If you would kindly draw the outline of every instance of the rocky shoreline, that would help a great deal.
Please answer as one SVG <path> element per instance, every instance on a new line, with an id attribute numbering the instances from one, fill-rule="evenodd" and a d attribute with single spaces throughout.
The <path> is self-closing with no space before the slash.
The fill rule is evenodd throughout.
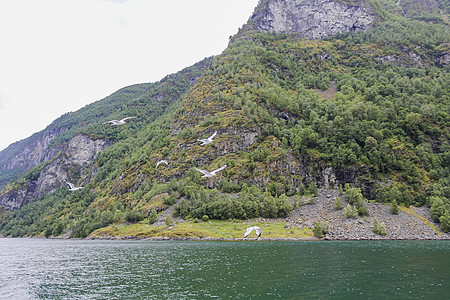
<path id="1" fill-rule="evenodd" d="M 450 233 L 445 233 L 440 229 L 440 225 L 432 222 L 428 207 L 413 207 L 407 211 L 402 210 L 396 215 L 392 214 L 388 205 L 380 203 L 367 203 L 367 207 L 369 211 L 369 216 L 355 219 L 346 219 L 342 217 L 343 209 L 337 211 L 333 209 L 336 199 L 339 194 L 338 190 L 334 189 L 320 189 L 312 204 L 306 204 L 293 211 L 287 221 L 295 226 L 313 228 L 315 223 L 319 221 L 326 221 L 329 225 L 329 232 L 324 239 L 333 240 L 450 240 Z M 384 223 L 387 230 L 387 234 L 383 236 L 372 232 L 372 228 L 375 216 L 380 224 Z M 304 202 L 311 203 L 311 197 L 305 197 Z M 348 203 L 343 200 L 343 195 L 340 195 L 344 208 Z"/>

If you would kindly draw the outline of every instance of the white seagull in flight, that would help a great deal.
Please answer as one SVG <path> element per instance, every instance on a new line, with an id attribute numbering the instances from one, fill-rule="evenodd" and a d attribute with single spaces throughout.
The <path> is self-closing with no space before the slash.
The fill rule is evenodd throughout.
<path id="1" fill-rule="evenodd" d="M 166 160 L 161 160 L 159 161 L 158 161 L 156 165 L 156 169 L 157 169 L 159 165 L 163 163 L 167 165 L 168 165 L 168 161 Z"/>
<path id="2" fill-rule="evenodd" d="M 70 189 L 68 190 L 72 191 L 76 191 L 82 189 L 81 185 L 80 187 L 75 187 L 72 183 L 68 182 L 65 182 L 69 185 Z"/>
<path id="3" fill-rule="evenodd" d="M 216 173 L 226 168 L 227 167 L 226 163 L 225 165 L 215 170 L 210 172 L 206 170 L 202 170 L 197 168 L 194 169 L 202 173 L 203 174 L 205 174 L 201 177 L 212 177 L 216 175 Z"/>
<path id="4" fill-rule="evenodd" d="M 126 120 L 135 118 L 137 117 L 128 117 L 124 118 L 120 120 L 112 120 L 104 123 L 102 124 L 106 124 L 111 123 L 111 126 L 120 126 L 126 124 Z"/>
<path id="5" fill-rule="evenodd" d="M 258 237 L 258 239 L 259 239 L 261 235 L 261 228 L 256 226 L 251 227 L 247 228 L 245 233 L 244 234 L 244 238 L 246 238 L 254 229 L 256 233 Z"/>
<path id="6" fill-rule="evenodd" d="M 217 131 L 215 131 L 211 136 L 206 139 L 199 139 L 198 141 L 202 142 L 201 146 L 202 145 L 205 145 L 209 144 L 213 142 L 213 138 L 217 135 Z"/>

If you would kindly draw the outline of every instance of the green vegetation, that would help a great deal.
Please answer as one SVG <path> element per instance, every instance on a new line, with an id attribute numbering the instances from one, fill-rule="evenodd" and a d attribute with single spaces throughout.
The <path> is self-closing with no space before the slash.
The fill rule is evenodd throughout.
<path id="1" fill-rule="evenodd" d="M 327 222 L 323 221 L 318 221 L 320 222 L 316 222 L 313 228 L 313 232 L 315 236 L 319 238 L 323 238 L 328 232 L 329 228 L 329 224 Z"/>
<path id="2" fill-rule="evenodd" d="M 250 226 L 259 226 L 262 230 L 262 238 L 297 238 L 309 239 L 313 237 L 313 233 L 310 229 L 306 228 L 299 229 L 295 227 L 288 230 L 285 229 L 286 222 L 271 222 L 267 223 L 261 222 L 255 222 L 249 223 L 236 220 L 225 221 L 211 220 L 207 222 L 196 221 L 192 222 L 179 223 L 172 226 L 150 226 L 142 222 L 125 226 L 121 226 L 111 225 L 93 232 L 91 236 L 98 237 L 110 237 L 119 238 L 127 236 L 135 236 L 139 238 L 153 237 L 158 238 L 162 237 L 179 238 L 218 238 L 231 239 L 242 238 L 246 228 Z"/>
<path id="3" fill-rule="evenodd" d="M 336 199 L 333 209 L 335 210 L 339 210 L 343 209 L 343 206 L 341 198 L 338 196 Z"/>
<path id="4" fill-rule="evenodd" d="M 383 221 L 380 225 L 378 222 L 377 218 L 375 216 L 372 228 L 372 230 L 375 234 L 384 235 L 382 236 L 387 235 L 387 231 L 384 223 Z"/>
<path id="5" fill-rule="evenodd" d="M 155 222 L 155 215 L 174 205 L 174 216 L 189 220 L 245 220 L 259 218 L 285 218 L 293 210 L 289 200 L 307 194 L 313 202 L 325 167 L 330 167 L 338 174 L 352 174 L 335 178 L 339 184 L 352 183 L 342 188 L 343 199 L 349 203 L 343 212 L 344 219 L 368 215 L 367 199 L 390 204 L 393 214 L 401 206 L 430 206 L 433 220 L 441 223 L 444 230 L 449 229 L 450 197 L 450 69 L 444 64 L 445 56 L 450 53 L 450 27 L 432 12 L 408 19 L 395 16 L 396 8 L 392 0 L 383 0 L 377 11 L 385 11 L 377 27 L 364 31 L 347 33 L 321 41 L 300 39 L 295 35 L 249 32 L 238 34 L 222 54 L 155 83 L 128 87 L 77 112 L 68 114 L 55 121 L 52 128 L 67 128 L 53 143 L 58 144 L 81 132 L 95 138 L 107 139 L 115 143 L 99 153 L 93 164 L 93 179 L 83 190 L 75 193 L 60 190 L 29 203 L 20 210 L 9 213 L 0 224 L 0 233 L 6 236 L 59 235 L 71 229 L 71 237 L 84 237 L 108 225 L 103 233 L 114 235 L 121 229 L 112 224 L 125 220 L 138 223 L 127 227 L 154 235 L 163 234 L 203 236 L 202 229 L 191 231 L 178 225 L 171 231 L 152 228 L 145 231 L 140 227 Z M 202 178 L 193 167 L 216 168 L 225 164 L 227 168 L 212 178 Z M 106 119 L 137 116 L 123 128 L 101 125 Z M 217 130 L 221 132 L 212 144 L 199 147 L 197 139 Z M 38 178 L 42 165 L 29 172 L 21 183 Z M 153 167 L 159 159 L 169 159 L 170 166 Z M 342 203 L 336 202 L 336 210 L 343 207 Z M 302 204 L 295 200 L 294 209 Z M 17 182 L 7 187 L 13 190 Z"/>

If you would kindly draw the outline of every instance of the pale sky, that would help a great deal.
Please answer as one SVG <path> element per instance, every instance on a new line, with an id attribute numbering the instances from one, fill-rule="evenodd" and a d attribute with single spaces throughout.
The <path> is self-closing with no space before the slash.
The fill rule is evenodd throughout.
<path id="1" fill-rule="evenodd" d="M 88 104 L 104 98 L 121 88 L 132 84 L 158 81 L 167 75 L 178 71 L 212 55 L 218 55 L 226 48 L 229 38 L 248 20 L 259 0 L 0 0 L 0 150 L 15 142 L 43 129 L 55 119 L 67 112 L 77 110 Z"/>

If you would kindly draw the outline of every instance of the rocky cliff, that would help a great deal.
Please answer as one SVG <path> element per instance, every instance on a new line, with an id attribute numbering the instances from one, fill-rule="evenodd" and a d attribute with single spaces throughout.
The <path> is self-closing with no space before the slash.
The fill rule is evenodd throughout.
<path id="1" fill-rule="evenodd" d="M 39 174 L 19 183 L 7 185 L 0 193 L 0 205 L 7 209 L 17 209 L 29 202 L 53 191 L 61 187 L 67 187 L 66 181 L 81 184 L 89 182 L 95 174 L 95 170 L 91 168 L 92 163 L 98 152 L 111 145 L 111 142 L 99 139 L 93 139 L 88 136 L 79 134 L 60 146 L 59 151 L 42 169 Z"/>
<path id="2" fill-rule="evenodd" d="M 251 20 L 245 28 L 247 30 L 267 31 L 276 33 L 297 34 L 301 37 L 309 39 L 321 39 L 327 37 L 333 36 L 339 33 L 362 30 L 369 28 L 374 22 L 376 17 L 369 3 L 365 1 L 352 2 L 352 5 L 344 1 L 326 0 L 274 0 L 272 1 L 262 1 L 251 18 Z"/>

